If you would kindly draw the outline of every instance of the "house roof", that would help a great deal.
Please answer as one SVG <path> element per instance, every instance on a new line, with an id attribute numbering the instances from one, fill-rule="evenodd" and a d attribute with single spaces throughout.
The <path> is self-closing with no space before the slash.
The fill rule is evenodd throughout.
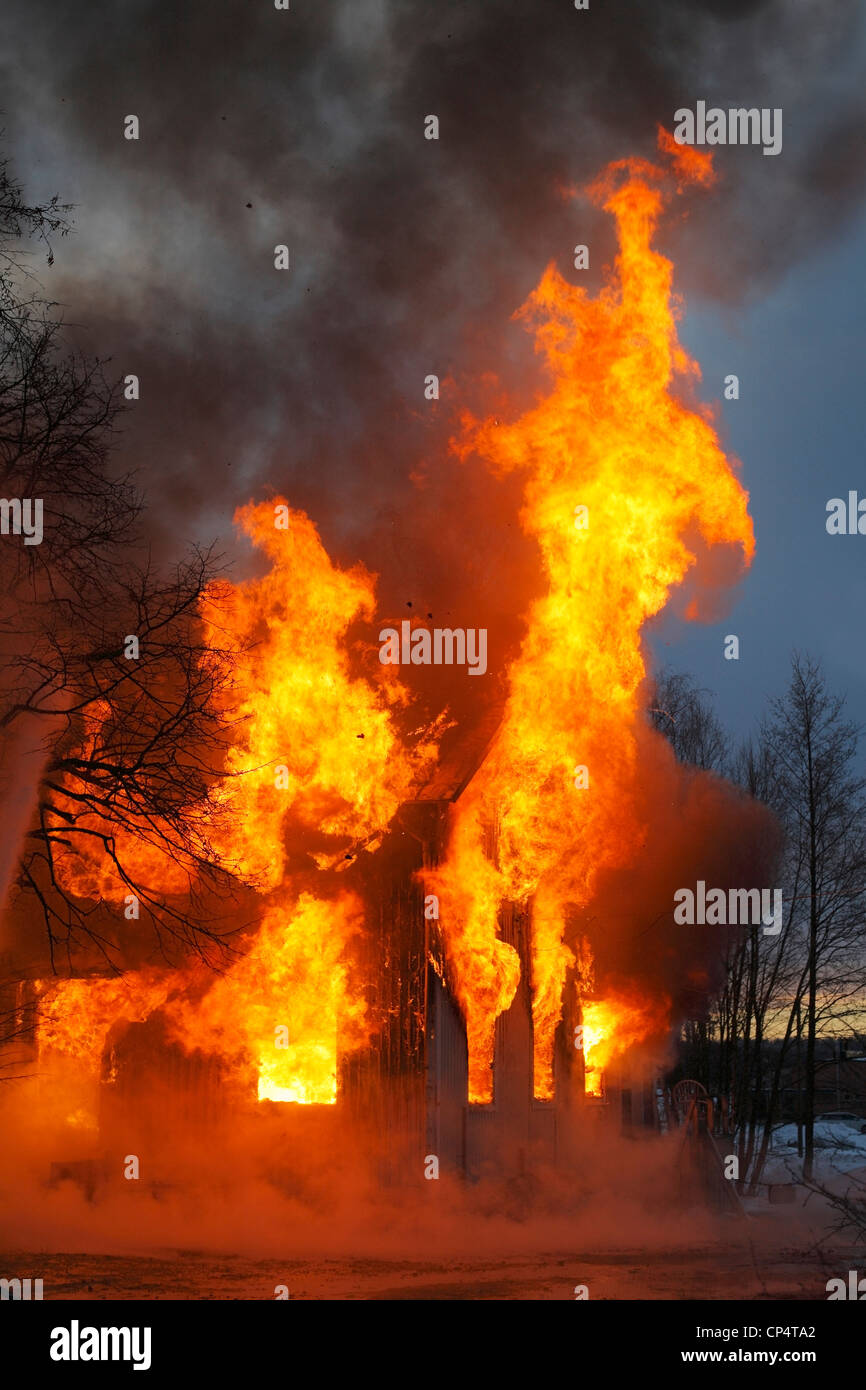
<path id="1" fill-rule="evenodd" d="M 413 800 L 421 802 L 442 801 L 456 801 L 470 783 L 486 757 L 501 721 L 503 707 L 498 704 L 484 712 L 474 723 L 459 721 L 443 735 L 437 766 L 431 777 L 417 789 Z"/>

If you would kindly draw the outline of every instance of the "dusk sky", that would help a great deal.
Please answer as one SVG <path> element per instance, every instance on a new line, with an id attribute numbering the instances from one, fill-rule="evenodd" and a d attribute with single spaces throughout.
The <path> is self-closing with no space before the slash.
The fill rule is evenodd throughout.
<path id="1" fill-rule="evenodd" d="M 759 715 L 766 695 L 779 692 L 787 677 L 788 654 L 796 647 L 821 658 L 833 689 L 847 693 L 852 718 L 866 718 L 866 665 L 861 637 L 866 590 L 866 553 L 861 536 L 830 536 L 826 529 L 826 502 L 854 490 L 866 497 L 863 443 L 866 421 L 862 341 L 865 279 L 866 221 L 861 213 L 837 240 L 800 261 L 770 293 L 745 309 L 725 311 L 698 299 L 690 301 L 682 337 L 702 365 L 706 394 L 732 370 L 741 376 L 741 400 L 723 403 L 726 440 L 741 461 L 756 529 L 757 549 L 752 569 L 732 597 L 731 618 L 710 626 L 681 624 L 654 644 L 662 659 L 691 672 L 716 693 L 718 711 L 731 731 L 744 734 Z M 742 638 L 739 662 L 723 659 L 723 636 L 735 632 Z"/>

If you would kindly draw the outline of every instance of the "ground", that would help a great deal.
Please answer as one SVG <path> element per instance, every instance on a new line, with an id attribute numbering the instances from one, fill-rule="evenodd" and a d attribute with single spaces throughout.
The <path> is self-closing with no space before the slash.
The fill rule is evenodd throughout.
<path id="1" fill-rule="evenodd" d="M 866 1269 L 866 1251 L 836 1245 L 822 1250 L 793 1248 L 776 1241 L 759 1220 L 750 1222 L 727 1239 L 697 1247 L 543 1252 L 491 1259 L 482 1257 L 440 1260 L 400 1260 L 340 1258 L 293 1260 L 262 1260 L 189 1251 L 170 1251 L 147 1257 L 20 1253 L 6 1256 L 5 1265 L 23 1273 L 38 1270 L 44 1280 L 45 1298 L 83 1300 L 164 1299 L 246 1300 L 273 1299 L 277 1285 L 287 1285 L 291 1300 L 575 1300 L 575 1285 L 586 1284 L 593 1300 L 826 1300 L 826 1279 L 852 1268 Z"/>

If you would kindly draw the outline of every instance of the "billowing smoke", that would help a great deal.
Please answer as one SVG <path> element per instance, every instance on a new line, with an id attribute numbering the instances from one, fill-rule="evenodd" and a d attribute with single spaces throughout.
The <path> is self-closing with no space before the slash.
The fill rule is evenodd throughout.
<path id="1" fill-rule="evenodd" d="M 53 6 L 38 18 L 26 0 L 11 0 L 4 18 L 7 136 L 32 195 L 57 191 L 78 205 L 76 234 L 61 246 L 47 285 L 118 372 L 139 374 L 142 395 L 126 419 L 121 455 L 141 468 L 151 506 L 150 525 L 172 555 L 189 535 L 227 534 L 234 506 L 270 488 L 285 493 L 320 524 L 328 551 L 382 573 L 385 607 L 449 614 L 464 603 L 505 642 L 514 635 L 515 585 L 531 585 L 531 557 L 488 479 L 457 483 L 444 445 L 473 378 L 494 369 L 512 392 L 532 392 L 531 355 L 509 320 L 551 259 L 567 272 L 577 241 L 593 248 L 586 284 L 594 289 L 612 243 L 603 217 L 564 191 L 582 185 L 610 159 L 653 151 L 657 122 L 670 128 L 676 108 L 697 101 L 784 109 L 784 149 L 775 159 L 747 146 L 720 152 L 721 185 L 664 235 L 678 266 L 678 289 L 715 293 L 724 303 L 747 296 L 844 224 L 864 191 L 857 0 L 835 0 L 805 13 L 781 0 L 622 0 L 578 11 L 561 0 L 494 0 L 482 5 L 357 0 L 281 11 L 237 0 L 215 7 L 201 0 L 177 13 L 158 2 Z M 444 382 L 438 408 L 423 400 L 424 377 L 433 372 Z M 289 246 L 291 270 L 273 270 L 275 244 Z M 128 112 L 141 119 L 138 142 L 122 138 Z M 439 117 L 439 140 L 423 139 L 427 114 Z M 505 595 L 499 578 L 506 559 L 512 580 Z"/>

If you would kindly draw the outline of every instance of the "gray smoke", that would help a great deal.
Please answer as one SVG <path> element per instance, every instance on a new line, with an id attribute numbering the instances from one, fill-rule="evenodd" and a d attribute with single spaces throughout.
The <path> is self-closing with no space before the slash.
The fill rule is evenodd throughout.
<path id="1" fill-rule="evenodd" d="M 120 455 L 143 470 L 153 533 L 172 554 L 190 537 L 227 533 L 234 505 L 270 489 L 286 492 L 321 523 L 329 549 L 383 573 L 383 605 L 451 615 L 470 585 L 472 622 L 514 636 L 512 614 L 531 582 L 532 554 L 518 536 L 501 486 L 460 469 L 446 456 L 454 402 L 466 403 L 478 373 L 495 371 L 519 403 L 538 381 L 528 343 L 508 321 L 551 259 L 569 274 L 574 243 L 592 244 L 591 288 L 612 248 L 608 220 L 562 191 L 583 184 L 610 158 L 653 152 L 657 122 L 672 127 L 675 108 L 696 100 L 783 108 L 785 151 L 772 161 L 750 147 L 719 151 L 721 185 L 665 230 L 665 248 L 677 259 L 679 288 L 736 300 L 755 292 L 844 224 L 863 196 L 862 28 L 857 0 L 833 0 L 808 10 L 776 0 L 622 0 L 577 11 L 564 0 L 426 4 L 424 0 L 347 0 L 280 10 L 239 0 L 168 7 L 159 0 L 96 0 L 88 5 L 8 0 L 3 21 L 7 140 L 31 197 L 58 191 L 78 204 L 76 235 L 62 245 L 47 283 L 91 348 L 111 355 L 115 369 L 140 375 L 142 396 L 127 417 Z M 453 378 L 437 408 L 423 400 L 423 377 Z M 142 122 L 139 142 L 123 140 L 123 117 L 133 112 Z M 290 246 L 292 270 L 274 271 L 273 246 Z M 439 116 L 440 140 L 423 139 L 424 117 Z"/>

